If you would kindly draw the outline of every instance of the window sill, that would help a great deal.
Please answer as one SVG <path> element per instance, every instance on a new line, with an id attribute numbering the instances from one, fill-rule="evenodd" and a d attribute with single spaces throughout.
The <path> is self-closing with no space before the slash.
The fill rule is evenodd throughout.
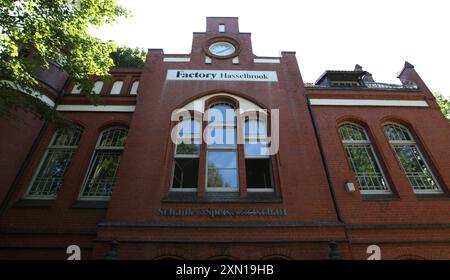
<path id="1" fill-rule="evenodd" d="M 71 206 L 71 208 L 80 208 L 99 209 L 104 209 L 108 208 L 109 202 L 109 201 L 102 200 L 104 201 L 95 201 L 77 200 L 79 201 L 75 201 Z"/>
<path id="2" fill-rule="evenodd" d="M 239 193 L 235 192 L 231 193 L 223 192 L 206 192 L 204 197 L 198 197 L 196 192 L 170 192 L 169 195 L 161 199 L 161 202 L 166 203 L 282 203 L 282 197 L 277 196 L 273 193 L 263 192 L 259 193 L 255 192 L 248 193 L 246 197 L 240 197 Z"/>
<path id="3" fill-rule="evenodd" d="M 50 200 L 34 199 L 22 199 L 13 204 L 13 207 L 19 207 L 17 208 L 28 207 L 40 207 L 45 208 L 53 206 L 54 200 Z"/>
<path id="4" fill-rule="evenodd" d="M 388 201 L 393 200 L 397 200 L 401 199 L 397 195 L 392 193 L 387 193 L 389 194 L 362 194 L 363 201 L 375 201 L 373 200 L 380 201 L 386 200 Z"/>
<path id="5" fill-rule="evenodd" d="M 419 193 L 415 195 L 418 200 L 446 200 L 450 199 L 450 195 L 446 193 L 437 193 L 421 194 Z"/>

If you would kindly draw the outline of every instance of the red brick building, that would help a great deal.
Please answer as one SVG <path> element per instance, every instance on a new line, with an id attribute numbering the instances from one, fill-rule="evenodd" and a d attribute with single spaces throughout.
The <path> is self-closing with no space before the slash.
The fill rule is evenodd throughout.
<path id="1" fill-rule="evenodd" d="M 258 57 L 253 54 L 250 33 L 239 32 L 237 18 L 207 18 L 206 32 L 194 32 L 191 54 L 165 54 L 161 49 L 150 49 L 144 68 L 111 69 L 112 81 L 96 81 L 93 91 L 101 95 L 102 105 L 93 106 L 55 66 L 38 77 L 43 83 L 44 101 L 75 122 L 79 129 L 63 133 L 24 114 L 24 122 L 15 127 L 1 121 L 0 155 L 0 198 L 2 202 L 0 221 L 0 259 L 66 259 L 68 245 L 80 245 L 82 259 L 102 259 L 106 255 L 123 259 L 322 259 L 338 257 L 345 259 L 367 259 L 369 245 L 379 245 L 382 259 L 450 259 L 450 126 L 441 113 L 433 96 L 411 64 L 406 63 L 399 75 L 400 85 L 375 82 L 370 74 L 357 65 L 353 71 L 327 71 L 313 84 L 304 84 L 294 52 L 282 52 L 280 57 Z M 227 113 L 223 119 L 207 110 Z M 273 155 L 267 147 L 278 147 Z M 205 141 L 217 137 L 226 141 Z"/>

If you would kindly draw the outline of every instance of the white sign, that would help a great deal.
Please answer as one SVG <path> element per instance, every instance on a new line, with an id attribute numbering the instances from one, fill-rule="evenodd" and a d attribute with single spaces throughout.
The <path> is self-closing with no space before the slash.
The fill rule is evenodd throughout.
<path id="1" fill-rule="evenodd" d="M 247 71 L 225 70 L 168 70 L 166 80 L 203 81 L 242 81 L 265 82 L 277 82 L 278 80 L 276 71 Z"/>

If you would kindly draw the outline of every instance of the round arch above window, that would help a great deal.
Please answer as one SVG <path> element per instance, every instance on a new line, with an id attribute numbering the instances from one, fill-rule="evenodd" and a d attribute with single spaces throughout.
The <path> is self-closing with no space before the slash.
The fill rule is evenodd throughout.
<path id="1" fill-rule="evenodd" d="M 215 93 L 200 97 L 190 102 L 178 110 L 183 110 L 195 111 L 203 113 L 205 112 L 205 108 L 215 103 L 220 103 L 224 102 L 232 104 L 236 108 L 238 108 L 240 113 L 243 113 L 248 111 L 257 110 L 264 110 L 264 108 L 249 100 L 242 97 L 227 93 Z"/>

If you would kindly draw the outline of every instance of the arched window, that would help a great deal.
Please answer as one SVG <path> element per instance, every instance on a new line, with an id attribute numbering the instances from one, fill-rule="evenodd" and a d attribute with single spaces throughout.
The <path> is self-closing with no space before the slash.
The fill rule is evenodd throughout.
<path id="1" fill-rule="evenodd" d="M 68 131 L 60 131 L 56 132 L 52 139 L 33 179 L 29 189 L 26 195 L 27 198 L 48 199 L 52 199 L 56 197 L 62 185 L 64 176 L 72 159 L 79 142 L 82 132 L 81 128 L 78 127 Z"/>
<path id="2" fill-rule="evenodd" d="M 139 86 L 139 81 L 134 81 L 132 84 L 130 91 L 130 95 L 137 95 L 137 91 Z"/>
<path id="3" fill-rule="evenodd" d="M 411 185 L 415 193 L 441 193 L 442 191 L 437 182 L 414 139 L 409 130 L 405 127 L 398 124 L 391 123 L 384 126 L 384 131 L 395 154 Z"/>
<path id="4" fill-rule="evenodd" d="M 256 118 L 251 118 L 247 117 L 244 124 L 244 132 L 245 144 L 244 148 L 245 152 L 245 164 L 247 188 L 248 191 L 273 191 L 273 181 L 271 163 L 268 147 L 268 136 L 266 122 L 260 119 L 255 115 Z"/>
<path id="5" fill-rule="evenodd" d="M 206 191 L 239 191 L 239 186 L 237 152 L 236 133 L 236 120 L 235 107 L 229 103 L 222 102 L 212 104 L 208 109 L 207 153 L 207 168 Z"/>
<path id="6" fill-rule="evenodd" d="M 123 85 L 123 81 L 115 81 L 112 86 L 110 94 L 113 95 L 118 95 L 122 92 L 121 91 Z"/>
<path id="7" fill-rule="evenodd" d="M 92 91 L 92 94 L 100 94 L 103 87 L 104 83 L 103 81 L 96 81 L 94 84 Z"/>
<path id="8" fill-rule="evenodd" d="M 362 194 L 379 193 L 390 193 L 390 190 L 370 141 L 364 128 L 358 125 L 351 123 L 347 123 L 339 126 L 339 133 L 347 155 L 348 160 L 359 185 Z"/>
<path id="9" fill-rule="evenodd" d="M 201 129 L 201 121 L 192 118 L 190 119 L 183 120 L 178 124 L 177 141 L 175 151 L 172 184 L 172 190 L 177 191 L 197 189 L 198 183 L 198 179 L 199 159 L 201 139 L 202 138 Z"/>
<path id="10" fill-rule="evenodd" d="M 88 171 L 80 197 L 81 199 L 106 200 L 110 198 L 114 186 L 116 175 L 119 165 L 124 147 L 127 138 L 128 130 L 123 127 L 112 127 L 102 132 L 98 140 Z"/>

